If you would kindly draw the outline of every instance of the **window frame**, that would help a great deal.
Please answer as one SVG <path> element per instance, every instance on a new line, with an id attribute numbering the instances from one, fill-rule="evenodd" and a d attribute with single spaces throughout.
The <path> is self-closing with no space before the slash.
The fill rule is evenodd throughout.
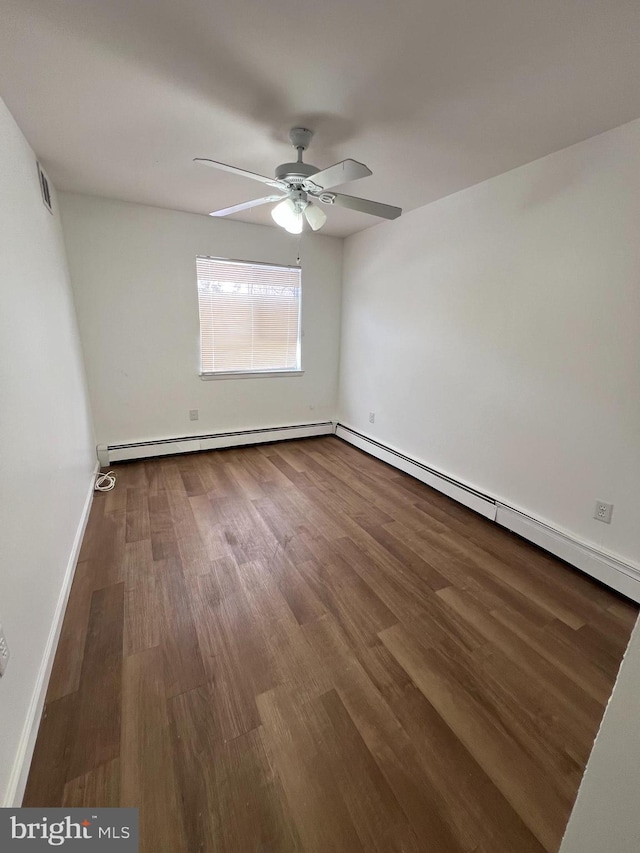
<path id="1" fill-rule="evenodd" d="M 303 364 L 302 339 L 304 335 L 303 326 L 303 310 L 302 267 L 298 264 L 290 265 L 272 262 L 247 260 L 196 254 L 196 295 L 198 302 L 198 375 L 202 381 L 251 378 L 278 377 L 291 377 L 302 376 L 304 372 Z M 278 269 L 299 270 L 298 326 L 297 335 L 297 360 L 298 366 L 295 370 L 290 368 L 282 369 L 274 368 L 241 370 L 241 369 L 210 371 L 202 371 L 202 329 L 200 315 L 198 263 L 200 259 L 207 261 L 218 261 L 222 263 L 238 264 L 248 266 L 264 266 Z"/>

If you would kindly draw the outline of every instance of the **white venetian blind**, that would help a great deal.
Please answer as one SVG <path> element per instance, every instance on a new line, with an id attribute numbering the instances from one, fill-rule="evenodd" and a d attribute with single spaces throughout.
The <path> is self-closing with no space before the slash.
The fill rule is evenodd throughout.
<path id="1" fill-rule="evenodd" d="M 283 371 L 300 369 L 300 327 L 301 271 L 299 267 L 285 267 L 204 257 L 197 257 L 197 271 L 200 329 L 201 373 L 248 371 Z"/>

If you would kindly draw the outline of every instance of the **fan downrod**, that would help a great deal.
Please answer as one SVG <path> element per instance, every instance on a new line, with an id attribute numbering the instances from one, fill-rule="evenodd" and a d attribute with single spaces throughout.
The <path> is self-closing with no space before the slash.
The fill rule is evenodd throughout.
<path id="1" fill-rule="evenodd" d="M 303 162 L 302 157 L 303 151 L 307 149 L 311 141 L 314 132 L 306 128 L 299 127 L 295 127 L 290 130 L 289 137 L 292 145 L 296 148 L 298 156 L 296 163 L 285 163 L 278 166 L 275 171 L 275 175 L 276 179 L 288 182 L 298 189 L 303 182 L 319 171 L 317 167 Z"/>

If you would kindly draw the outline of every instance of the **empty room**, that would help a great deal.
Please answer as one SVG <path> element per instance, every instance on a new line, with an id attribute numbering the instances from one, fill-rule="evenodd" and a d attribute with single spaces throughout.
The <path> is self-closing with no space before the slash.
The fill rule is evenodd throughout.
<path id="1" fill-rule="evenodd" d="M 337 2 L 154 0 L 0 0 L 0 850 L 95 849 L 148 853 L 636 853 L 640 848 L 640 628 L 640 274 L 640 6 L 631 0 Z"/>

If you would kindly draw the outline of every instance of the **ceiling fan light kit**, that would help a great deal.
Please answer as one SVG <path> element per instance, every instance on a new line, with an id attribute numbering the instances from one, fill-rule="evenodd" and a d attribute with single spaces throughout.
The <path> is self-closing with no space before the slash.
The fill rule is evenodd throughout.
<path id="1" fill-rule="evenodd" d="M 394 219 L 401 215 L 402 208 L 330 191 L 336 186 L 371 175 L 371 169 L 358 161 L 347 159 L 323 170 L 302 161 L 302 154 L 309 146 L 313 133 L 305 128 L 296 127 L 291 129 L 289 136 L 292 145 L 297 151 L 297 162 L 282 164 L 276 168 L 274 179 L 205 158 L 195 158 L 195 162 L 256 180 L 280 191 L 281 195 L 271 195 L 214 211 L 210 215 L 220 217 L 229 215 L 267 203 L 279 202 L 270 213 L 277 224 L 292 234 L 301 234 L 305 220 L 315 232 L 326 223 L 326 215 L 313 201 L 329 205 L 336 205 L 388 219 Z"/>
<path id="2" fill-rule="evenodd" d="M 326 216 L 323 211 L 308 200 L 307 193 L 301 190 L 295 190 L 286 198 L 274 207 L 271 213 L 273 220 L 291 234 L 301 234 L 305 218 L 312 230 L 317 231 L 326 223 Z"/>
<path id="3" fill-rule="evenodd" d="M 274 221 L 290 233 L 295 234 L 300 234 L 303 229 L 303 223 L 302 210 L 298 202 L 291 198 L 286 198 L 273 208 L 271 215 Z"/>

